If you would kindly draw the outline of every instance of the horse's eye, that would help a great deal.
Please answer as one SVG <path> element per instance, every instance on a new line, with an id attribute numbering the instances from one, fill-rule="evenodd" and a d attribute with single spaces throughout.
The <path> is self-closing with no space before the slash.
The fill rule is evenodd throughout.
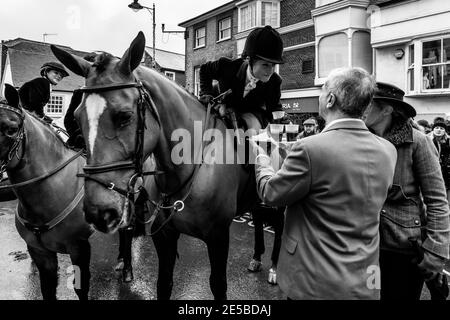
<path id="1" fill-rule="evenodd" d="M 115 117 L 115 121 L 116 125 L 120 128 L 124 127 L 128 125 L 132 122 L 133 116 L 133 112 L 131 111 L 120 111 L 122 112 L 118 112 Z"/>

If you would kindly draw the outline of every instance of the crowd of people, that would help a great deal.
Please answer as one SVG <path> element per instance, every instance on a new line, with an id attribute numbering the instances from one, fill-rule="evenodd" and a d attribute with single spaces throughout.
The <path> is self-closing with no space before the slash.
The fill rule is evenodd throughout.
<path id="1" fill-rule="evenodd" d="M 415 122 L 416 110 L 404 100 L 404 92 L 392 84 L 377 82 L 365 70 L 358 68 L 343 68 L 332 71 L 323 85 L 319 99 L 319 114 L 327 123 L 320 133 L 316 117 L 308 118 L 301 124 L 303 128 L 279 170 L 272 167 L 270 156 L 252 139 L 247 142 L 257 155 L 254 167 L 260 204 L 252 213 L 256 232 L 255 252 L 248 267 L 251 272 L 261 271 L 261 256 L 264 252 L 264 241 L 260 240 L 264 221 L 262 213 L 280 217 L 274 224 L 276 240 L 268 282 L 279 285 L 289 299 L 376 299 L 389 300 L 400 299 L 419 300 L 425 283 L 431 293 L 432 300 L 446 299 L 448 294 L 447 280 L 443 272 L 445 263 L 449 260 L 450 230 L 449 192 L 450 188 L 450 125 L 446 119 L 439 117 L 430 124 L 424 120 Z M 275 71 L 275 65 L 283 63 L 283 45 L 280 35 L 270 25 L 253 30 L 248 36 L 242 57 L 237 59 L 222 58 L 203 64 L 200 69 L 200 101 L 207 105 L 213 98 L 212 80 L 217 80 L 222 93 L 232 88 L 232 94 L 226 98 L 225 105 L 236 113 L 239 122 L 244 128 L 260 130 L 272 122 L 279 122 L 285 116 L 280 104 L 282 79 Z M 52 87 L 69 75 L 63 66 L 55 61 L 42 65 L 41 76 L 24 84 L 19 91 L 22 106 L 44 120 L 50 122 L 43 109 L 49 100 Z M 75 92 L 65 123 L 71 135 L 70 141 L 76 146 L 85 147 L 82 137 L 72 112 L 81 101 L 81 92 Z M 222 109 L 221 116 L 226 117 Z"/>

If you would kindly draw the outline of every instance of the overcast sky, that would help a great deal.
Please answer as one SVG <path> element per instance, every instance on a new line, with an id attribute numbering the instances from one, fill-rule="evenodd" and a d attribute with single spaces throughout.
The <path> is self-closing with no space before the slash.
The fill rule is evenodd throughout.
<path id="1" fill-rule="evenodd" d="M 140 30 L 146 35 L 146 46 L 152 46 L 152 14 L 146 10 L 135 12 L 127 7 L 133 0 L 0 0 L 0 40 L 11 40 L 19 37 L 43 42 L 43 33 L 54 34 L 46 37 L 46 42 L 70 46 L 74 49 L 85 51 L 104 50 L 120 57 Z M 151 7 L 155 2 L 156 24 L 156 48 L 184 53 L 184 38 L 182 34 L 162 34 L 161 29 L 162 22 L 166 25 L 166 30 L 184 30 L 178 24 L 231 1 L 228 0 L 138 0 L 141 5 Z"/>

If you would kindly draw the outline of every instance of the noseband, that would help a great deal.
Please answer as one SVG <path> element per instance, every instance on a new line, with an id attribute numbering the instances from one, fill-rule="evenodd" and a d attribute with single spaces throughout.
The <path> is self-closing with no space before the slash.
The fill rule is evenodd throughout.
<path id="1" fill-rule="evenodd" d="M 100 165 L 86 165 L 83 169 L 85 173 L 76 175 L 94 181 L 107 188 L 115 191 L 133 201 L 134 195 L 140 192 L 140 190 L 135 191 L 134 186 L 137 180 L 145 176 L 163 174 L 163 171 L 153 171 L 143 172 L 144 154 L 144 136 L 146 127 L 145 120 L 146 105 L 153 114 L 160 127 L 161 125 L 159 115 L 148 93 L 144 88 L 140 81 L 135 82 L 92 86 L 85 86 L 79 89 L 82 93 L 94 93 L 118 90 L 129 88 L 137 88 L 139 92 L 139 97 L 137 105 L 137 120 L 136 141 L 135 150 L 131 160 L 125 161 L 121 161 Z M 112 182 L 107 182 L 96 177 L 94 175 L 112 171 L 125 170 L 132 170 L 133 168 L 135 172 L 128 182 L 126 190 L 118 187 Z"/>
<path id="2" fill-rule="evenodd" d="M 6 170 L 8 165 L 16 153 L 17 159 L 20 160 L 18 152 L 19 152 L 19 148 L 25 136 L 24 132 L 24 115 L 22 110 L 10 106 L 4 103 L 4 101 L 0 101 L 0 108 L 6 110 L 11 111 L 19 115 L 22 121 L 17 135 L 14 142 L 11 146 L 5 159 L 0 159 L 0 178 Z"/>

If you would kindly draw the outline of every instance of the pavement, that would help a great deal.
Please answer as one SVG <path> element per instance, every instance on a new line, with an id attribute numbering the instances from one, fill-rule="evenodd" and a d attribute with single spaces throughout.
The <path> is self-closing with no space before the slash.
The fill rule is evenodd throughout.
<path id="1" fill-rule="evenodd" d="M 156 285 L 158 261 L 151 237 L 141 237 L 134 240 L 132 252 L 133 253 L 134 281 L 128 284 L 122 282 L 120 272 L 114 271 L 118 249 L 118 234 L 106 235 L 96 231 L 90 240 L 92 246 L 90 299 L 99 300 L 156 300 Z M 0 300 L 40 300 L 41 296 L 38 273 L 27 252 L 26 245 L 15 230 L 14 219 L 16 201 L 0 202 Z M 265 231 L 266 252 L 263 256 L 263 268 L 261 272 L 251 273 L 246 270 L 253 253 L 253 229 L 246 223 L 233 223 L 230 232 L 230 246 L 228 264 L 228 300 L 284 300 L 285 298 L 278 286 L 267 283 L 268 272 L 271 264 L 270 255 L 272 249 L 273 235 Z M 176 263 L 173 277 L 174 284 L 171 299 L 178 300 L 209 300 L 213 299 L 209 286 L 209 263 L 206 245 L 200 240 L 182 234 L 178 243 L 179 258 Z M 59 283 L 56 296 L 61 300 L 76 300 L 77 296 L 68 285 L 72 279 L 71 264 L 68 255 L 58 255 L 59 267 Z"/>

